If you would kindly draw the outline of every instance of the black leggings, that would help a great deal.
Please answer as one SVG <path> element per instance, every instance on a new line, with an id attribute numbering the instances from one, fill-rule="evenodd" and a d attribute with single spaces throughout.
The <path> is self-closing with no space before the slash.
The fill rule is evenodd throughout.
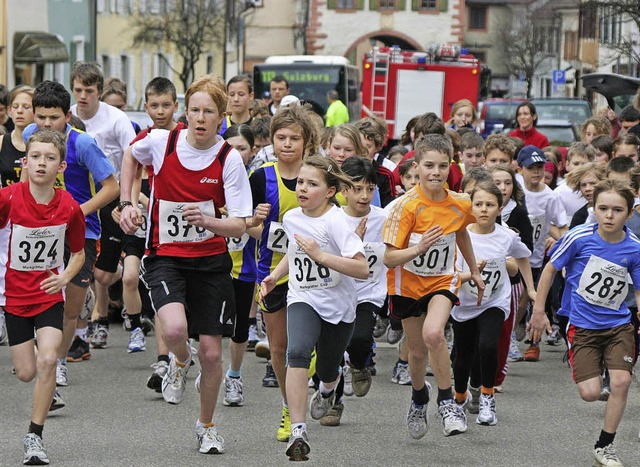
<path id="1" fill-rule="evenodd" d="M 352 367 L 360 370 L 364 369 L 367 359 L 371 351 L 373 343 L 373 330 L 375 326 L 376 316 L 380 308 L 373 304 L 368 302 L 357 304 L 356 313 L 356 318 L 354 324 L 354 330 L 347 349 Z"/>
<path id="2" fill-rule="evenodd" d="M 456 392 L 463 393 L 467 390 L 471 369 L 476 355 L 479 356 L 481 373 L 479 382 L 471 381 L 472 385 L 480 383 L 484 387 L 491 388 L 495 386 L 498 355 L 498 343 L 505 316 L 504 310 L 493 307 L 486 310 L 477 317 L 467 321 L 461 322 L 453 320 L 455 357 L 453 362 L 454 384 Z"/>

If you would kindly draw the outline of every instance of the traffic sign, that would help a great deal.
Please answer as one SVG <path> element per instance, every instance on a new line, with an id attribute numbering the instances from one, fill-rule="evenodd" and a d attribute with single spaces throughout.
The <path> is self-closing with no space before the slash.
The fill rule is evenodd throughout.
<path id="1" fill-rule="evenodd" d="M 552 83 L 555 84 L 566 84 L 566 78 L 565 71 L 563 70 L 553 70 L 552 73 Z"/>

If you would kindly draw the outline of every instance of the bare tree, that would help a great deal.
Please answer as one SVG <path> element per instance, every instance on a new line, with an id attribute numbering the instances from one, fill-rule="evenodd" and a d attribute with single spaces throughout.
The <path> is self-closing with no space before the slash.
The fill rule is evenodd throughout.
<path id="1" fill-rule="evenodd" d="M 554 54 L 548 51 L 546 44 L 549 38 L 545 37 L 536 26 L 535 18 L 530 13 L 526 18 L 502 25 L 498 30 L 498 42 L 502 48 L 502 55 L 505 67 L 510 74 L 518 77 L 523 76 L 527 87 L 527 98 L 531 97 L 531 91 L 533 78 L 543 63 Z"/>
<path id="2" fill-rule="evenodd" d="M 134 33 L 134 46 L 147 45 L 156 45 L 163 42 L 172 44 L 182 60 L 181 67 L 177 69 L 172 66 L 163 55 L 161 59 L 180 77 L 185 91 L 194 79 L 195 73 L 195 66 L 205 51 L 212 47 L 221 47 L 224 42 L 224 33 L 225 21 L 224 2 L 213 0 L 166 0 L 166 8 L 158 14 L 152 14 L 132 16 L 132 26 Z"/>

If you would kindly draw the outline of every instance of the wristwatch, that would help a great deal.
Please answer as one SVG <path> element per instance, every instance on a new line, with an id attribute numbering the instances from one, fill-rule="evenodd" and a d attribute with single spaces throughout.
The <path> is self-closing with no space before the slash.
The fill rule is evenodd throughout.
<path id="1" fill-rule="evenodd" d="M 125 207 L 128 206 L 133 206 L 133 203 L 130 201 L 120 201 L 117 208 L 119 212 L 122 212 Z"/>

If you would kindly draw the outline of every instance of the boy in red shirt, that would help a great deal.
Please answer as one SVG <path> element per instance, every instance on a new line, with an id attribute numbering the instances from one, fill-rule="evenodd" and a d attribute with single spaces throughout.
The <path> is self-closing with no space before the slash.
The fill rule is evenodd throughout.
<path id="1" fill-rule="evenodd" d="M 49 130 L 35 132 L 28 140 L 23 166 L 28 169 L 29 182 L 19 182 L 0 190 L 0 227 L 12 224 L 5 278 L 6 292 L 6 304 L 5 308 L 9 343 L 17 377 L 26 383 L 36 378 L 29 432 L 24 439 L 24 465 L 41 465 L 50 463 L 42 442 L 44 422 L 50 407 L 56 384 L 56 356 L 62 341 L 64 305 L 63 288 L 80 270 L 84 262 L 85 220 L 79 205 L 68 192 L 54 187 L 57 175 L 65 170 L 66 143 L 62 134 Z M 66 268 L 62 269 L 63 263 L 65 239 L 72 253 Z M 34 345 L 34 328 L 38 344 L 37 357 Z"/>

